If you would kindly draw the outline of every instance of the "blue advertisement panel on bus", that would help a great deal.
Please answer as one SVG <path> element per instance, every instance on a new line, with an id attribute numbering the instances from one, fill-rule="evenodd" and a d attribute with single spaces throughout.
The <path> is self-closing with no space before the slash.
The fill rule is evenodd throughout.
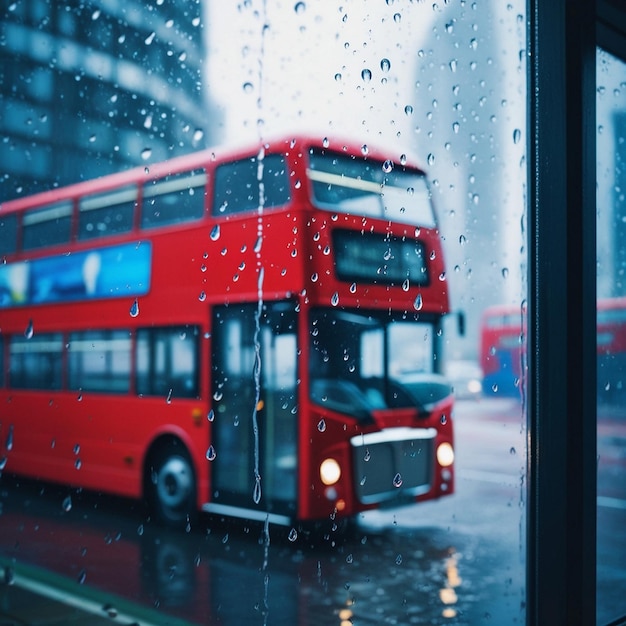
<path id="1" fill-rule="evenodd" d="M 151 246 L 150 242 L 140 242 L 95 249 L 7 264 L 0 267 L 0 308 L 49 303 L 83 300 L 147 294 L 150 286 Z"/>

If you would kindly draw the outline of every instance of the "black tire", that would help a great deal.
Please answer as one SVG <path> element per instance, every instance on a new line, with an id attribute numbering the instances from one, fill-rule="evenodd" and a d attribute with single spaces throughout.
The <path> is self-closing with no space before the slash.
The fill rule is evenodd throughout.
<path id="1" fill-rule="evenodd" d="M 147 498 L 152 516 L 159 524 L 173 528 L 184 528 L 195 518 L 196 510 L 196 482 L 194 470 L 189 455 L 183 446 L 180 442 L 161 446 L 156 449 L 151 457 L 147 470 L 146 484 Z"/>

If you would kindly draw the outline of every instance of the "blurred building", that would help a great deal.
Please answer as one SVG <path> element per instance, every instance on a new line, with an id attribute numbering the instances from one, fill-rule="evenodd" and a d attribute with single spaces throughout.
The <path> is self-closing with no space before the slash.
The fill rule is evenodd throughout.
<path id="1" fill-rule="evenodd" d="M 142 163 L 146 164 L 204 147 L 211 139 L 209 122 L 211 117 L 203 79 L 206 44 L 202 19 L 202 0 L 175 2 L 159 0 L 8 0 L 0 10 L 0 201 L 124 169 Z"/>

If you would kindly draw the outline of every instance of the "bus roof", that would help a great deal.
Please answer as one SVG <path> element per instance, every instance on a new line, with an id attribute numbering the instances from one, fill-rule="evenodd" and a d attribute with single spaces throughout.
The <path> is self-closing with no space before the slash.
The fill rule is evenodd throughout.
<path id="1" fill-rule="evenodd" d="M 272 139 L 232 146 L 219 146 L 153 163 L 148 163 L 123 171 L 105 175 L 98 178 L 83 181 L 6 201 L 0 203 L 0 212 L 5 214 L 55 203 L 89 194 L 111 190 L 123 185 L 142 184 L 172 174 L 207 167 L 213 163 L 234 160 L 259 154 L 262 148 L 269 153 L 291 153 L 295 148 L 306 149 L 317 147 L 351 155 L 359 155 L 372 160 L 400 162 L 400 156 L 387 150 L 340 138 L 329 138 L 299 133 L 291 135 L 282 135 Z M 403 158 L 402 166 L 424 173 L 418 165 Z"/>

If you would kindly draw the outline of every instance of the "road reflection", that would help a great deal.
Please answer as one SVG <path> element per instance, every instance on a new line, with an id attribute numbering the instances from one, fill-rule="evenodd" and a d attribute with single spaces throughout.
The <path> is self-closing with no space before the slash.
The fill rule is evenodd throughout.
<path id="1" fill-rule="evenodd" d="M 520 494 L 520 466 L 524 456 L 510 451 L 523 449 L 518 404 L 469 402 L 456 421 L 459 459 L 457 492 L 453 498 L 362 515 L 354 531 L 344 535 L 328 529 L 320 533 L 300 528 L 296 530 L 206 517 L 187 532 L 170 532 L 154 526 L 137 503 L 2 477 L 0 493 L 0 559 L 4 562 L 37 565 L 79 585 L 86 592 L 98 589 L 159 612 L 165 622 L 174 617 L 196 624 L 262 624 L 300 626 L 319 624 L 431 624 L 524 623 L 524 509 Z"/>

